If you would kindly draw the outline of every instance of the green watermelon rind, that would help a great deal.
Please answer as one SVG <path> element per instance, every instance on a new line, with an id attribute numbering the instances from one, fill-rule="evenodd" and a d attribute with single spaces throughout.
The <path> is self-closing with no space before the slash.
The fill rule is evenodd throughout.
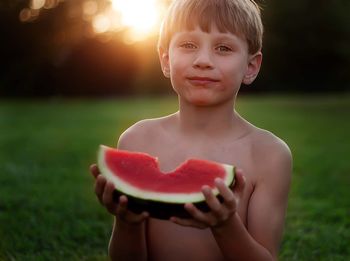
<path id="1" fill-rule="evenodd" d="M 130 196 L 137 199 L 146 200 L 157 202 L 170 203 L 180 204 L 189 203 L 193 203 L 205 201 L 204 195 L 201 191 L 194 193 L 170 193 L 156 192 L 144 190 L 138 188 L 129 184 L 123 180 L 118 178 L 108 167 L 104 159 L 105 151 L 110 149 L 112 149 L 108 147 L 100 144 L 100 148 L 98 152 L 98 166 L 100 170 L 101 174 L 105 176 L 107 180 L 113 183 L 117 191 L 130 197 Z M 226 175 L 226 179 L 224 179 L 224 183 L 228 186 L 231 186 L 234 182 L 235 171 L 234 166 L 224 164 L 216 163 L 221 165 L 225 169 Z M 217 188 L 212 189 L 214 195 L 216 196 L 220 193 Z"/>
<path id="2" fill-rule="evenodd" d="M 181 194 L 179 198 L 179 193 L 155 193 L 151 194 L 144 190 L 140 193 L 133 194 L 133 190 L 127 189 L 134 186 L 127 185 L 125 186 L 124 182 L 120 183 L 120 180 L 113 178 L 115 177 L 109 169 L 104 161 L 105 150 L 113 149 L 103 145 L 101 145 L 98 154 L 98 164 L 102 174 L 115 185 L 115 190 L 113 196 L 115 202 L 118 202 L 121 195 L 126 195 L 128 198 L 128 209 L 133 212 L 138 214 L 144 211 L 147 211 L 151 217 L 166 220 L 172 216 L 176 216 L 182 218 L 191 218 L 190 214 L 184 209 L 184 203 L 192 203 L 200 210 L 204 212 L 210 211 L 210 209 L 206 203 L 203 195 L 201 192 L 189 194 L 187 193 Z M 235 167 L 225 164 L 219 164 L 224 167 L 228 178 L 224 180 L 227 185 L 230 186 L 234 185 Z M 224 202 L 222 196 L 218 194 L 218 190 L 213 188 L 213 193 L 216 195 L 220 202 Z M 175 197 L 172 195 L 174 194 L 178 195 Z"/>

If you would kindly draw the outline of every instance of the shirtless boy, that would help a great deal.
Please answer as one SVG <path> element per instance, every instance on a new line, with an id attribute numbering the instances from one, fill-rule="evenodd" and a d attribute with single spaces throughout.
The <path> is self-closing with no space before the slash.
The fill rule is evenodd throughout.
<path id="1" fill-rule="evenodd" d="M 95 164 L 91 166 L 91 171 L 95 178 L 95 192 L 100 202 L 115 218 L 114 226 L 109 246 L 109 253 L 112 260 L 159 260 L 164 261 L 245 260 L 276 260 L 283 232 L 284 222 L 291 176 L 291 154 L 287 145 L 280 139 L 271 133 L 256 127 L 241 117 L 234 109 L 237 94 L 242 83 L 249 86 L 258 75 L 262 59 L 261 48 L 263 30 L 258 6 L 251 0 L 174 0 L 162 25 L 158 48 L 161 65 L 164 75 L 170 79 L 174 90 L 178 94 L 179 110 L 173 114 L 162 118 L 142 120 L 129 128 L 121 136 L 118 143 L 118 149 L 145 152 L 158 157 L 162 171 L 170 171 L 189 158 L 199 158 L 212 160 L 236 166 L 236 182 L 233 188 L 229 188 L 218 179 L 216 185 L 224 199 L 222 205 L 213 195 L 207 186 L 203 186 L 202 191 L 211 210 L 209 213 L 203 213 L 190 204 L 185 204 L 184 208 L 190 213 L 192 219 L 182 219 L 173 217 L 168 220 L 160 220 L 149 217 L 148 212 L 137 215 L 127 210 L 127 196 L 121 196 L 118 205 L 112 201 L 113 185 L 100 175 Z"/>

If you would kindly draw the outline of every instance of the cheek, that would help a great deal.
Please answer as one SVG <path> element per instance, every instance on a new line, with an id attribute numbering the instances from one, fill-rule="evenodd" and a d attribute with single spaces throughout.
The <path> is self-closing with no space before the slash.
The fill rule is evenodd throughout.
<path id="1" fill-rule="evenodd" d="M 185 58 L 181 59 L 176 57 L 175 55 L 171 60 L 170 64 L 170 68 L 173 72 L 180 73 L 184 70 L 185 70 L 186 66 L 187 62 L 186 64 L 186 60 Z"/>
<path id="2" fill-rule="evenodd" d="M 245 72 L 245 67 L 243 63 L 235 63 L 227 66 L 222 67 L 222 75 L 224 75 L 225 82 L 226 82 L 233 85 L 240 85 L 242 82 L 244 78 Z"/>
<path id="3" fill-rule="evenodd" d="M 177 85 L 181 84 L 184 80 L 185 75 L 188 70 L 188 68 L 183 60 L 179 59 L 174 59 L 170 65 L 170 78 L 172 85 L 173 83 L 173 88 L 176 88 Z"/>
<path id="4" fill-rule="evenodd" d="M 172 87 L 175 91 L 177 94 L 179 86 L 181 86 L 181 82 L 182 76 L 181 78 L 182 71 L 179 67 L 178 65 L 172 64 L 171 63 L 170 70 L 170 80 Z"/>

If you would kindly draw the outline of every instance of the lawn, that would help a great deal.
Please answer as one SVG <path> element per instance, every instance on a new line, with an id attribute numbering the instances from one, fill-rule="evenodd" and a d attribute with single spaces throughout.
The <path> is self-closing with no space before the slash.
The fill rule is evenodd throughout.
<path id="1" fill-rule="evenodd" d="M 93 180 L 88 171 L 89 164 L 95 161 L 98 144 L 115 145 L 119 134 L 133 122 L 145 118 L 162 116 L 176 110 L 176 102 L 174 98 L 129 98 L 116 100 L 70 100 L 58 99 L 31 101 L 0 101 L 0 260 L 107 260 L 107 246 L 111 228 L 112 218 L 98 204 L 93 192 Z M 279 260 L 350 260 L 350 121 L 350 95 L 296 96 L 275 96 L 241 96 L 236 109 L 256 126 L 268 129 L 285 140 L 289 145 L 294 155 L 294 170 L 287 217 L 285 234 Z"/>

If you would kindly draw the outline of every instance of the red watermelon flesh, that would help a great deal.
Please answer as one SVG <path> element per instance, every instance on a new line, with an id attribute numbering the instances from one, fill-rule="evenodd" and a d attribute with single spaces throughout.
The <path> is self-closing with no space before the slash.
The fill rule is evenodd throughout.
<path id="1" fill-rule="evenodd" d="M 164 173 L 160 171 L 157 159 L 145 153 L 124 151 L 101 145 L 99 153 L 99 167 L 101 172 L 109 181 L 113 182 L 117 190 L 133 197 L 158 201 L 178 203 L 193 202 L 203 201 L 204 197 L 201 192 L 202 185 L 207 185 L 212 187 L 214 194 L 219 194 L 214 184 L 215 178 L 222 178 L 227 185 L 232 184 L 234 177 L 234 167 L 229 165 L 218 163 L 212 161 L 197 159 L 190 159 L 186 161 L 174 170 L 168 173 Z"/>
<path id="2" fill-rule="evenodd" d="M 113 173 L 117 173 L 120 178 L 128 181 L 132 185 L 141 189 L 159 192 L 180 192 L 189 193 L 198 192 L 203 184 L 214 187 L 214 180 L 216 177 L 223 178 L 226 176 L 226 172 L 223 166 L 206 161 L 193 159 L 187 161 L 172 172 L 166 173 L 161 172 L 159 168 L 157 159 L 146 154 L 142 153 L 133 153 L 117 150 L 110 150 L 106 151 L 105 158 L 107 164 Z"/>

